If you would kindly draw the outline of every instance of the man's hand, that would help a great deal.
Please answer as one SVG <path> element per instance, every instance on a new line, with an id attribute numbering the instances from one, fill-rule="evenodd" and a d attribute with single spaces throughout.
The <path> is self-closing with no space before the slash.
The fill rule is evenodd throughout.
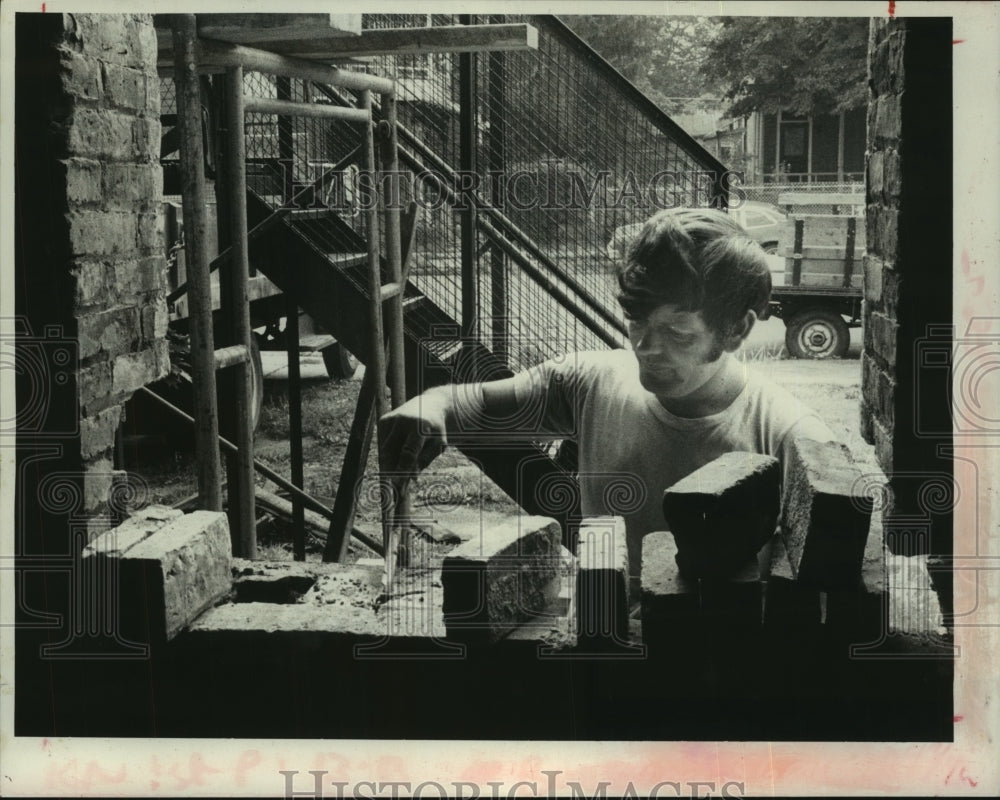
<path id="1" fill-rule="evenodd" d="M 383 467 L 390 471 L 412 476 L 427 467 L 447 446 L 448 421 L 451 410 L 450 396 L 448 392 L 432 390 L 410 400 L 384 415 L 379 421 L 379 442 Z"/>

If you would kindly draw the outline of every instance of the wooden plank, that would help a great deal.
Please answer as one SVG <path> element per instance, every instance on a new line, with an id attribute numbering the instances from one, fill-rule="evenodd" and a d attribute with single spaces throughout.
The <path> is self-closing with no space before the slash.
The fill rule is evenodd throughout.
<path id="1" fill-rule="evenodd" d="M 865 196 L 859 193 L 815 192 L 784 192 L 779 195 L 777 205 L 782 206 L 807 206 L 826 205 L 849 206 L 863 206 L 865 202 Z"/>
<path id="2" fill-rule="evenodd" d="M 270 42 L 278 40 L 313 39 L 320 30 L 325 37 L 333 39 L 355 39 L 361 32 L 361 14 L 317 14 L 249 13 L 245 14 L 197 14 L 198 37 L 216 39 L 233 43 Z"/>
<path id="3" fill-rule="evenodd" d="M 805 245 L 798 254 L 806 261 L 811 260 L 818 262 L 833 261 L 838 263 L 842 266 L 845 253 L 845 245 Z M 796 253 L 793 246 L 783 246 L 779 245 L 779 254 L 785 258 L 792 258 Z M 855 259 L 860 259 L 865 255 L 865 250 L 856 245 L 854 249 Z"/>
<path id="4" fill-rule="evenodd" d="M 804 287 L 831 288 L 842 288 L 863 289 L 863 276 L 859 274 L 852 274 L 850 287 L 844 287 L 843 261 L 831 259 L 821 266 L 813 262 L 805 261 L 799 277 L 799 283 L 790 285 Z M 786 282 L 791 280 L 794 276 L 794 259 L 788 259 L 785 275 Z"/>
<path id="5" fill-rule="evenodd" d="M 263 41 L 259 45 L 274 52 L 311 59 L 331 59 L 383 55 L 415 55 L 446 52 L 465 53 L 492 51 L 509 51 L 536 50 L 538 46 L 538 30 L 530 24 L 513 24 L 440 26 L 424 28 L 394 28 L 363 31 L 360 36 L 349 38 L 313 34 L 313 38 Z"/>

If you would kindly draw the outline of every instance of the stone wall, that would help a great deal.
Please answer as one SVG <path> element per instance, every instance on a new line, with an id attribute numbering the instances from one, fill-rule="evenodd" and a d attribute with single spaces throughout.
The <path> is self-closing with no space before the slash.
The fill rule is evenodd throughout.
<path id="1" fill-rule="evenodd" d="M 157 42 L 150 14 L 18 14 L 16 27 L 17 213 L 21 229 L 16 270 L 19 325 L 44 351 L 50 338 L 69 344 L 73 362 L 61 373 L 68 389 L 56 398 L 45 381 L 20 384 L 19 405 L 48 393 L 48 409 L 36 432 L 19 426 L 19 444 L 23 447 L 42 438 L 60 445 L 60 459 L 50 460 L 43 472 L 57 465 L 65 488 L 76 498 L 70 516 L 90 518 L 90 536 L 109 526 L 124 509 L 112 489 L 126 479 L 113 465 L 115 435 L 126 399 L 138 388 L 168 373 L 165 260 L 158 225 L 158 209 L 161 198 L 159 81 L 156 72 Z M 37 486 L 34 493 L 42 507 L 49 501 Z M 18 351 L 22 362 L 31 355 L 29 346 Z"/>
<path id="2" fill-rule="evenodd" d="M 877 458 L 890 481 L 891 501 L 883 513 L 887 544 L 893 553 L 944 555 L 952 551 L 953 469 L 947 447 L 952 443 L 948 370 L 928 369 L 927 353 L 933 351 L 949 363 L 952 343 L 952 130 L 951 19 L 892 19 L 872 20 L 869 47 L 869 94 L 867 157 L 867 241 L 862 368 L 861 432 L 875 447 Z"/>

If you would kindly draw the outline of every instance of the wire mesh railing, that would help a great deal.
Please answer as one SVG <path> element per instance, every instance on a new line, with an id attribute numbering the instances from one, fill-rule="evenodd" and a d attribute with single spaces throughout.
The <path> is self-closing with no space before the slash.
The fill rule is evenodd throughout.
<path id="1" fill-rule="evenodd" d="M 766 203 L 786 208 L 780 201 L 783 195 L 794 193 L 801 196 L 810 194 L 841 195 L 850 195 L 856 202 L 836 204 L 830 203 L 805 203 L 797 201 L 793 211 L 800 214 L 831 214 L 831 206 L 836 205 L 838 213 L 843 215 L 864 216 L 865 195 L 863 182 L 848 181 L 842 182 L 831 181 L 808 183 L 774 183 L 739 185 L 739 195 L 747 200 Z"/>
<path id="2" fill-rule="evenodd" d="M 410 281 L 456 323 L 463 319 L 463 280 L 474 282 L 475 310 L 471 333 L 516 371 L 562 352 L 626 345 L 623 323 L 616 300 L 615 264 L 607 246 L 618 229 L 644 219 L 659 208 L 725 202 L 724 168 L 556 18 L 549 16 L 479 16 L 378 14 L 363 16 L 363 28 L 398 28 L 497 22 L 526 22 L 538 30 L 538 49 L 512 52 L 444 53 L 376 57 L 352 68 L 388 77 L 395 81 L 402 174 L 395 178 L 399 203 L 417 202 L 422 211 L 410 260 Z M 350 255 L 367 236 L 363 208 L 367 188 L 358 155 L 361 135 L 358 125 L 338 120 L 256 113 L 246 116 L 247 185 L 276 210 L 295 196 L 298 207 L 333 211 L 298 223 L 327 254 Z M 244 88 L 248 95 L 305 102 L 357 105 L 356 93 L 248 71 Z M 468 203 L 475 207 L 475 241 L 463 267 L 461 211 Z M 163 113 L 170 114 L 171 86 L 162 85 Z M 463 115 L 476 134 L 462 146 Z M 418 325 L 419 306 L 407 312 Z"/>

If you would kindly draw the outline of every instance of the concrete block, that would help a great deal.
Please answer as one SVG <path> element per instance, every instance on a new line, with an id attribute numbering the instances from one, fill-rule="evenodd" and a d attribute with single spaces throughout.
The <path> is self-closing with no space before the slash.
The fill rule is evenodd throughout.
<path id="1" fill-rule="evenodd" d="M 678 546 L 678 566 L 688 577 L 725 576 L 738 572 L 774 534 L 780 506 L 780 466 L 778 460 L 770 456 L 745 452 L 725 453 L 667 489 L 663 501 L 664 515 Z"/>
<path id="2" fill-rule="evenodd" d="M 585 518 L 580 524 L 576 550 L 579 561 L 576 584 L 577 627 L 581 645 L 591 648 L 620 646 L 628 643 L 629 607 L 628 589 L 629 573 L 629 562 L 625 523 L 623 517 Z"/>
<path id="3" fill-rule="evenodd" d="M 78 107 L 74 109 L 68 123 L 66 144 L 70 155 L 83 156 L 115 161 L 130 161 L 145 150 L 135 148 L 135 123 L 139 121 L 129 114 L 110 109 Z"/>
<path id="4" fill-rule="evenodd" d="M 654 645 L 659 642 L 672 639 L 671 630 L 696 624 L 699 613 L 698 580 L 682 576 L 676 562 L 678 552 L 674 537 L 670 532 L 653 532 L 643 538 L 641 580 L 642 634 L 644 643 Z"/>
<path id="5" fill-rule="evenodd" d="M 823 590 L 828 590 L 856 586 L 861 578 L 861 569 L 874 500 L 863 493 L 860 470 L 852 463 L 849 452 L 844 445 L 834 442 L 821 443 L 808 440 L 796 440 L 790 449 L 790 459 L 782 520 L 782 532 L 796 580 Z"/>
<path id="6" fill-rule="evenodd" d="M 561 529 L 556 521 L 547 517 L 519 516 L 486 530 L 456 548 L 445 557 L 442 567 L 443 610 L 448 636 L 470 643 L 494 642 L 505 636 L 530 616 L 543 610 L 557 586 L 560 561 Z"/>
<path id="7" fill-rule="evenodd" d="M 155 165 L 143 164 L 108 164 L 104 170 L 102 182 L 104 203 L 108 209 L 128 209 L 132 211 L 155 209 L 162 196 L 162 170 Z"/>
<path id="8" fill-rule="evenodd" d="M 773 630 L 780 636 L 793 635 L 804 629 L 816 629 L 821 623 L 821 611 L 819 591 L 796 581 L 790 560 L 781 535 L 775 534 L 767 551 L 768 570 L 764 588 L 764 626 Z"/>
<path id="9" fill-rule="evenodd" d="M 111 364 L 107 362 L 98 362 L 82 368 L 78 371 L 77 383 L 82 415 L 91 416 L 112 404 L 110 399 L 111 389 Z"/>
<path id="10" fill-rule="evenodd" d="M 158 643 L 170 640 L 202 613 L 227 595 L 232 586 L 230 533 L 226 516 L 220 512 L 197 511 L 186 515 L 177 515 L 156 509 L 151 513 L 147 510 L 136 520 L 125 523 L 121 533 L 110 532 L 91 544 L 85 552 L 84 566 L 98 567 L 97 559 L 113 559 L 117 568 L 119 588 L 121 633 L 131 641 Z"/>
<path id="11" fill-rule="evenodd" d="M 119 525 L 92 541 L 83 551 L 84 558 L 95 555 L 118 556 L 158 531 L 175 519 L 182 516 L 181 510 L 159 505 L 152 505 L 139 510 Z"/>

